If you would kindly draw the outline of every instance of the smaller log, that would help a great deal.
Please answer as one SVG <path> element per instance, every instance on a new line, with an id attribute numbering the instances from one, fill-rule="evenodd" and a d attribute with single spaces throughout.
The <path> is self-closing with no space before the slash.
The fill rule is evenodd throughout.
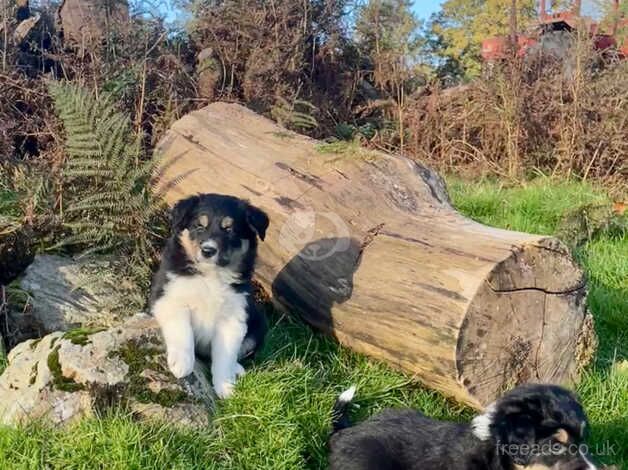
<path id="1" fill-rule="evenodd" d="M 19 23 L 15 30 L 13 35 L 13 39 L 15 44 L 20 44 L 29 34 L 34 27 L 40 22 L 41 16 L 38 12 L 35 15 L 26 19 Z"/>

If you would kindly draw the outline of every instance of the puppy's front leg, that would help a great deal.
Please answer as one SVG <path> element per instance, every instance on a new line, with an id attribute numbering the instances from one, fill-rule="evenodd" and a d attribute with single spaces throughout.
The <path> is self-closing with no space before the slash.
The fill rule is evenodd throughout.
<path id="1" fill-rule="evenodd" d="M 195 361 L 194 338 L 190 315 L 189 311 L 185 310 L 173 312 L 160 308 L 159 302 L 152 311 L 161 329 L 167 349 L 167 359 L 169 368 L 175 377 L 182 378 L 187 376 L 192 373 Z"/>
<path id="2" fill-rule="evenodd" d="M 236 376 L 242 375 L 243 369 L 237 361 L 240 348 L 246 332 L 246 323 L 234 318 L 227 318 L 220 320 L 216 327 L 214 336 L 212 342 L 212 376 L 213 384 L 216 394 L 221 398 L 228 398 L 233 392 Z"/>

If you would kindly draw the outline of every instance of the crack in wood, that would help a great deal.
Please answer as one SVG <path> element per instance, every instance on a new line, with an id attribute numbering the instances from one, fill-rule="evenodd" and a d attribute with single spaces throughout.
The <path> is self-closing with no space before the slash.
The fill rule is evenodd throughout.
<path id="1" fill-rule="evenodd" d="M 364 250 L 372 243 L 376 236 L 380 233 L 381 229 L 385 226 L 385 223 L 381 223 L 368 230 L 361 244 L 356 261 L 355 266 L 359 266 L 363 255 Z"/>
<path id="2" fill-rule="evenodd" d="M 549 295 L 566 295 L 574 293 L 585 288 L 586 288 L 586 283 L 582 283 L 576 287 L 572 289 L 561 291 L 553 291 L 537 287 L 525 287 L 509 289 L 498 289 L 491 285 L 491 281 L 487 279 L 486 282 L 488 286 L 493 292 L 498 293 L 510 293 L 528 291 L 539 291 Z"/>
<path id="3" fill-rule="evenodd" d="M 345 174 L 345 173 L 340 170 L 336 168 L 334 170 L 344 178 L 344 179 L 349 180 L 351 179 Z"/>
<path id="4" fill-rule="evenodd" d="M 192 136 L 188 135 L 178 132 L 178 133 L 183 139 L 199 148 L 203 150 L 203 151 L 210 152 L 210 149 L 205 146 Z"/>
<path id="5" fill-rule="evenodd" d="M 371 244 L 374 239 L 385 225 L 385 223 L 381 223 L 376 226 L 368 230 L 366 235 L 361 245 L 360 252 L 362 252 L 367 246 Z"/>
<path id="6" fill-rule="evenodd" d="M 541 348 L 543 343 L 546 323 L 547 307 L 547 294 L 544 294 L 543 301 L 543 315 L 541 328 L 541 332 L 539 342 L 536 349 L 535 356 L 535 364 L 534 371 L 537 381 L 541 379 L 539 372 L 539 356 Z"/>
<path id="7" fill-rule="evenodd" d="M 528 246 L 530 246 L 548 251 L 561 255 L 565 256 L 569 256 L 568 250 L 564 247 L 558 248 L 554 248 L 538 244 L 531 244 Z"/>
<path id="8" fill-rule="evenodd" d="M 451 208 L 451 201 L 448 194 L 444 180 L 439 175 L 429 168 L 422 165 L 415 161 L 410 161 L 414 166 L 415 172 L 422 180 L 429 190 L 433 198 L 446 207 Z"/>
<path id="9" fill-rule="evenodd" d="M 253 189 L 246 185 L 242 184 L 241 183 L 241 187 L 245 188 L 244 189 L 257 196 L 262 196 L 262 193 L 259 192 Z"/>
<path id="10" fill-rule="evenodd" d="M 323 189 L 320 178 L 316 176 L 309 175 L 297 170 L 286 164 L 282 162 L 276 162 L 275 166 L 280 169 L 288 172 L 294 176 L 304 181 L 322 191 Z"/>

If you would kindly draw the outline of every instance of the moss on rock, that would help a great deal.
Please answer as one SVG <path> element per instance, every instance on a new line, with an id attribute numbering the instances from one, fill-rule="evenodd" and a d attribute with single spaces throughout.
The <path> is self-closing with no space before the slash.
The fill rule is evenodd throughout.
<path id="1" fill-rule="evenodd" d="M 52 376 L 53 386 L 59 390 L 69 392 L 76 392 L 84 389 L 84 385 L 77 382 L 70 378 L 68 378 L 63 375 L 61 365 L 59 359 L 59 352 L 60 346 L 56 346 L 47 357 L 47 364 Z"/>
<path id="2" fill-rule="evenodd" d="M 117 357 L 126 363 L 129 369 L 128 376 L 127 394 L 132 398 L 142 403 L 155 403 L 165 407 L 171 407 L 179 403 L 189 403 L 193 401 L 178 385 L 167 369 L 160 363 L 157 357 L 162 354 L 162 350 L 154 345 L 160 342 L 155 340 L 154 336 L 137 339 L 129 340 L 117 350 L 110 353 L 110 357 Z M 157 392 L 150 389 L 147 378 L 143 377 L 142 373 L 147 370 L 154 371 L 164 377 L 172 377 L 171 384 L 176 385 L 177 389 L 163 388 Z"/>
<path id="3" fill-rule="evenodd" d="M 89 337 L 90 336 L 96 333 L 106 330 L 106 328 L 102 327 L 88 328 L 90 327 L 81 327 L 71 330 L 67 331 L 62 337 L 63 339 L 67 339 L 74 344 L 83 346 L 90 342 Z"/>
<path id="4" fill-rule="evenodd" d="M 380 153 L 362 147 L 357 141 L 335 141 L 333 142 L 321 143 L 315 146 L 315 150 L 319 153 L 327 155 L 335 155 L 337 156 L 326 161 L 326 164 L 332 164 L 346 158 L 351 158 L 363 160 L 367 162 L 372 163 L 381 158 Z"/>
<path id="5" fill-rule="evenodd" d="M 35 383 L 37 377 L 38 371 L 38 361 L 37 363 L 36 361 L 31 370 L 31 373 L 29 379 L 29 384 L 32 385 Z"/>

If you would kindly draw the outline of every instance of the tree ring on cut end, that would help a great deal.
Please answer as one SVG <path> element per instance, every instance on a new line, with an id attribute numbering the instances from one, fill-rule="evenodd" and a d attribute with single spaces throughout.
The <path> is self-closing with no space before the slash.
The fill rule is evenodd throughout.
<path id="1" fill-rule="evenodd" d="M 579 368 L 577 362 L 577 341 L 585 321 L 586 284 L 583 271 L 576 265 L 565 246 L 555 238 L 547 238 L 512 250 L 512 254 L 496 265 L 476 293 L 468 308 L 457 342 L 456 362 L 459 382 L 467 389 L 471 401 L 481 408 L 517 385 L 528 382 L 568 383 L 576 380 Z"/>

